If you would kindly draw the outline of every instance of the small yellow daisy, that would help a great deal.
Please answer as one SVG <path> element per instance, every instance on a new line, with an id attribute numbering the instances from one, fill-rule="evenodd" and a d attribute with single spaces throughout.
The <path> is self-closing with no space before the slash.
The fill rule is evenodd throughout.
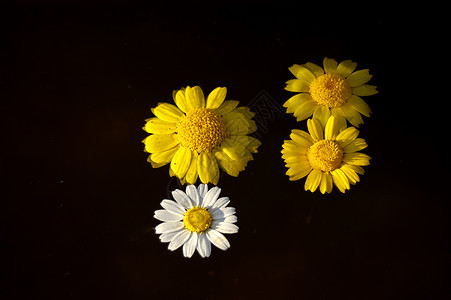
<path id="1" fill-rule="evenodd" d="M 347 59 L 339 64 L 334 59 L 324 58 L 323 63 L 324 69 L 314 63 L 308 62 L 302 65 L 296 64 L 289 68 L 290 72 L 298 79 L 292 79 L 286 82 L 285 90 L 299 93 L 285 102 L 283 106 L 287 108 L 287 113 L 293 113 L 299 122 L 312 116 L 317 119 L 324 125 L 330 115 L 345 117 L 353 126 L 358 127 L 363 121 L 361 114 L 367 117 L 370 116 L 371 111 L 367 103 L 359 96 L 370 96 L 378 93 L 376 86 L 365 84 L 373 77 L 369 73 L 369 69 L 354 71 L 358 64 Z"/>
<path id="2" fill-rule="evenodd" d="M 355 127 L 351 127 L 340 130 L 339 120 L 331 115 L 323 127 L 318 120 L 314 118 L 307 120 L 307 124 L 309 133 L 301 130 L 293 129 L 290 136 L 291 140 L 285 140 L 283 145 L 282 156 L 288 169 L 286 173 L 289 177 L 289 181 L 296 181 L 308 175 L 305 184 L 305 191 L 309 190 L 313 193 L 318 187 L 322 194 L 332 192 L 333 184 L 343 193 L 353 185 L 360 181 L 358 174 L 364 175 L 363 166 L 369 165 L 370 156 L 357 152 L 367 147 L 365 140 L 361 138 L 357 138 L 359 132 Z"/>
<path id="3" fill-rule="evenodd" d="M 155 169 L 170 163 L 169 176 L 176 176 L 184 183 L 194 184 L 198 178 L 205 184 L 210 183 L 217 184 L 219 179 L 219 167 L 232 176 L 238 176 L 239 172 L 244 170 L 248 162 L 253 159 L 252 153 L 257 153 L 257 148 L 261 143 L 256 139 L 247 135 L 257 130 L 256 124 L 252 119 L 255 113 L 251 112 L 248 107 L 237 107 L 239 102 L 234 100 L 225 100 L 227 89 L 223 87 L 215 88 L 206 99 L 200 86 L 188 87 L 173 92 L 173 98 L 176 105 L 165 103 L 159 103 L 152 111 L 155 117 L 147 119 L 143 129 L 151 135 L 144 139 L 145 151 L 151 153 L 147 159 Z"/>

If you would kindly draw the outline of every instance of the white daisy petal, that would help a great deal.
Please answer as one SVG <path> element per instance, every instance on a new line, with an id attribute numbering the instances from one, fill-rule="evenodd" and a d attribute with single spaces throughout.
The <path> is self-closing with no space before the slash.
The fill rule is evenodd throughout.
<path id="1" fill-rule="evenodd" d="M 154 215 L 154 219 L 155 218 L 161 221 L 168 222 L 172 222 L 179 221 L 183 219 L 183 215 L 178 213 L 175 214 L 163 209 L 159 210 L 156 210 Z"/>
<path id="2" fill-rule="evenodd" d="M 229 215 L 231 216 L 227 216 L 224 220 L 224 222 L 230 223 L 234 223 L 237 222 L 237 216 L 235 215 Z"/>
<path id="3" fill-rule="evenodd" d="M 193 254 L 197 247 L 198 241 L 198 234 L 195 232 L 193 232 L 190 237 L 188 241 L 183 245 L 183 255 L 188 258 L 192 257 Z"/>
<path id="4" fill-rule="evenodd" d="M 209 211 L 212 212 L 217 209 L 220 208 L 224 207 L 230 202 L 229 197 L 221 197 L 210 207 Z"/>
<path id="5" fill-rule="evenodd" d="M 183 230 L 178 233 L 178 234 L 174 236 L 171 242 L 169 243 L 168 248 L 171 251 L 173 251 L 177 249 L 185 243 L 190 237 L 192 233 L 188 230 Z"/>
<path id="6" fill-rule="evenodd" d="M 187 229 L 183 228 L 182 229 L 175 231 L 161 234 L 159 238 L 160 238 L 161 242 L 166 243 L 170 242 L 174 237 L 176 235 L 181 231 L 185 230 Z"/>
<path id="7" fill-rule="evenodd" d="M 219 224 L 215 229 L 216 230 L 219 232 L 224 233 L 233 234 L 238 232 L 239 227 L 234 224 L 230 223 L 223 222 Z"/>
<path id="8" fill-rule="evenodd" d="M 191 200 L 183 191 L 177 189 L 172 192 L 172 195 L 177 202 L 178 203 L 183 207 L 187 209 L 188 209 L 194 206 Z"/>
<path id="9" fill-rule="evenodd" d="M 235 208 L 231 207 L 223 207 L 225 208 L 220 208 L 211 213 L 212 216 L 214 220 L 216 219 L 225 218 L 234 214 L 235 214 Z"/>
<path id="10" fill-rule="evenodd" d="M 200 198 L 202 199 L 206 196 L 205 195 L 208 191 L 208 185 L 203 183 L 198 186 L 198 190 Z"/>
<path id="11" fill-rule="evenodd" d="M 211 225 L 211 228 L 216 229 L 216 227 L 222 223 L 236 223 L 237 221 L 237 217 L 235 215 L 231 215 L 226 217 L 215 219 L 214 219 Z"/>
<path id="12" fill-rule="evenodd" d="M 205 232 L 208 239 L 211 243 L 217 247 L 222 250 L 227 250 L 229 247 L 230 249 L 230 244 L 223 234 L 222 234 L 215 230 L 211 229 Z"/>
<path id="13" fill-rule="evenodd" d="M 179 204 L 176 202 L 171 200 L 165 199 L 160 204 L 163 208 L 170 212 L 184 214 L 186 210 Z"/>
<path id="14" fill-rule="evenodd" d="M 183 228 L 184 228 L 184 226 L 183 222 L 166 222 L 159 224 L 157 227 L 156 225 L 155 232 L 158 234 L 167 233 L 179 230 Z"/>
<path id="15" fill-rule="evenodd" d="M 219 195 L 221 191 L 221 189 L 216 186 L 215 186 L 207 192 L 202 202 L 202 206 L 206 208 L 208 208 L 214 204 L 218 198 Z"/>
<path id="16" fill-rule="evenodd" d="M 197 246 L 197 250 L 201 257 L 209 257 L 211 253 L 211 243 L 207 237 L 205 233 L 200 233 L 202 234 L 199 234 Z"/>
<path id="17" fill-rule="evenodd" d="M 195 186 L 193 185 L 187 185 L 186 189 L 186 193 L 191 199 L 194 206 L 198 206 L 199 204 L 199 194 Z"/>

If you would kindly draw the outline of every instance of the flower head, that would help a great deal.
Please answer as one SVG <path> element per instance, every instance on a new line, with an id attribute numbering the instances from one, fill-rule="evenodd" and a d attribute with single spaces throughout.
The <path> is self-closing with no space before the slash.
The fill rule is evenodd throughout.
<path id="1" fill-rule="evenodd" d="M 152 111 L 155 117 L 148 119 L 143 129 L 152 134 L 143 141 L 145 145 L 145 151 L 151 153 L 148 160 L 154 168 L 170 164 L 170 176 L 177 176 L 184 183 L 194 184 L 198 177 L 204 183 L 212 183 L 216 185 L 219 179 L 219 167 L 232 176 L 238 176 L 239 172 L 244 170 L 248 162 L 253 159 L 252 153 L 257 153 L 257 148 L 261 143 L 256 139 L 247 135 L 257 130 L 256 125 L 252 119 L 255 114 L 246 107 L 237 107 L 239 101 L 225 100 L 227 89 L 223 87 L 215 88 L 206 99 L 200 86 L 188 87 L 173 92 L 175 105 L 167 103 L 159 103 Z"/>
<path id="2" fill-rule="evenodd" d="M 322 126 L 318 120 L 314 118 L 307 120 L 308 133 L 301 130 L 293 129 L 290 136 L 291 140 L 285 140 L 283 145 L 282 156 L 288 168 L 286 173 L 291 181 L 298 180 L 306 176 L 305 189 L 314 192 L 318 187 L 321 193 L 330 193 L 333 188 L 333 184 L 343 193 L 353 185 L 360 181 L 358 174 L 364 175 L 363 166 L 369 165 L 370 156 L 357 152 L 367 147 L 365 140 L 361 138 L 357 138 L 359 131 L 354 127 L 340 127 L 338 120 L 334 116 L 330 116 L 327 121 L 326 125 Z"/>
<path id="3" fill-rule="evenodd" d="M 338 117 L 341 116 L 346 118 L 353 126 L 357 127 L 364 122 L 360 114 L 369 117 L 371 112 L 367 103 L 359 96 L 367 96 L 377 94 L 376 86 L 365 84 L 373 77 L 369 73 L 369 69 L 354 71 L 358 64 L 347 59 L 339 64 L 334 59 L 324 58 L 323 64 L 324 69 L 317 65 L 309 62 L 302 65 L 293 65 L 289 69 L 296 78 L 286 82 L 285 90 L 299 93 L 287 100 L 284 105 L 287 109 L 287 113 L 293 113 L 297 120 L 301 121 L 311 116 L 319 120 L 324 126 L 330 115 Z"/>
<path id="4" fill-rule="evenodd" d="M 155 228 L 156 233 L 160 235 L 161 242 L 169 242 L 168 250 L 174 251 L 183 245 L 183 253 L 185 257 L 191 257 L 196 249 L 202 257 L 209 257 L 211 252 L 211 243 L 222 250 L 226 250 L 231 246 L 223 233 L 232 234 L 238 232 L 238 227 L 234 224 L 237 220 L 234 207 L 227 207 L 230 201 L 228 197 L 224 197 L 218 198 L 221 191 L 219 187 L 214 187 L 209 190 L 207 184 L 200 184 L 197 189 L 194 185 L 188 185 L 185 192 L 177 189 L 172 192 L 175 201 L 166 199 L 161 202 L 163 209 L 155 211 L 154 217 L 163 222 Z"/>

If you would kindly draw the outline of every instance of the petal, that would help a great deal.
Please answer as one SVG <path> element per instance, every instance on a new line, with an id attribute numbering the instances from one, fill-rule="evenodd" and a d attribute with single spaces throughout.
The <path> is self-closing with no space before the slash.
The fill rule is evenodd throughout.
<path id="1" fill-rule="evenodd" d="M 309 190 L 312 192 L 314 192 L 318 187 L 321 181 L 322 175 L 323 172 L 315 169 L 311 171 L 306 180 L 304 187 L 306 191 Z"/>
<path id="2" fill-rule="evenodd" d="M 220 197 L 216 202 L 212 204 L 209 210 L 211 212 L 215 211 L 217 209 L 225 207 L 230 203 L 229 197 Z"/>
<path id="3" fill-rule="evenodd" d="M 369 70 L 367 69 L 362 69 L 364 70 L 359 70 L 351 74 L 347 77 L 347 79 L 349 86 L 353 88 L 356 87 L 360 86 L 368 82 L 372 77 L 373 76 L 369 74 Z"/>
<path id="4" fill-rule="evenodd" d="M 192 87 L 188 86 L 185 91 L 185 94 L 187 105 L 191 111 L 192 110 L 200 108 L 205 108 L 205 100 L 204 95 L 202 90 L 199 86 L 195 86 L 191 88 Z"/>
<path id="5" fill-rule="evenodd" d="M 337 187 L 342 193 L 345 193 L 345 190 L 350 189 L 349 181 L 348 180 L 345 174 L 340 169 L 336 169 L 330 172 L 330 173 L 334 182 L 334 183 Z"/>
<path id="6" fill-rule="evenodd" d="M 175 132 L 176 130 L 176 123 L 169 122 L 161 120 L 160 119 L 156 117 L 152 117 L 152 118 L 147 119 L 147 121 L 144 128 L 143 128 L 146 132 L 150 133 L 159 134 L 170 134 Z"/>
<path id="7" fill-rule="evenodd" d="M 328 140 L 335 140 L 339 133 L 339 125 L 336 118 L 333 116 L 331 116 L 328 120 L 325 127 L 325 139 Z"/>
<path id="8" fill-rule="evenodd" d="M 211 253 L 211 243 L 207 237 L 205 233 L 200 233 L 198 239 L 197 250 L 201 257 L 209 257 Z"/>
<path id="9" fill-rule="evenodd" d="M 343 149 L 344 153 L 350 153 L 359 151 L 364 149 L 368 146 L 365 140 L 361 138 L 358 138 L 356 139 L 345 147 Z"/>
<path id="10" fill-rule="evenodd" d="M 296 129 L 293 129 L 290 135 L 290 137 L 293 141 L 302 146 L 306 148 L 311 147 L 309 146 L 313 145 L 314 141 L 311 135 L 308 133 L 304 131 Z"/>
<path id="11" fill-rule="evenodd" d="M 287 108 L 286 112 L 287 114 L 291 114 L 294 113 L 299 106 L 308 101 L 313 101 L 309 93 L 299 93 L 288 99 L 282 106 Z"/>
<path id="12" fill-rule="evenodd" d="M 174 237 L 170 243 L 169 242 L 168 248 L 170 251 L 174 251 L 187 242 L 190 237 L 192 233 L 191 232 L 187 230 L 184 230 L 182 231 L 176 235 Z"/>
<path id="13" fill-rule="evenodd" d="M 255 122 L 248 117 L 246 111 L 241 111 L 236 109 L 222 116 L 222 118 L 226 125 L 229 135 L 246 135 L 255 132 L 257 129 Z"/>
<path id="14" fill-rule="evenodd" d="M 188 258 L 192 257 L 193 254 L 197 247 L 198 241 L 198 235 L 196 232 L 192 232 L 188 240 L 183 246 L 183 255 Z"/>
<path id="15" fill-rule="evenodd" d="M 214 155 L 217 160 L 217 162 L 221 168 L 223 170 L 228 174 L 232 176 L 237 177 L 239 173 L 240 172 L 244 170 L 246 166 L 249 159 L 249 156 L 240 158 L 237 160 L 232 159 L 232 158 L 228 155 L 232 153 L 227 154 L 227 153 L 223 151 L 223 148 L 218 148 L 214 153 Z M 251 154 L 250 157 L 252 158 Z"/>
<path id="16" fill-rule="evenodd" d="M 323 63 L 324 69 L 326 73 L 336 73 L 337 69 L 337 64 L 338 64 L 336 60 L 325 57 L 323 61 Z"/>
<path id="17" fill-rule="evenodd" d="M 161 234 L 159 238 L 161 242 L 165 243 L 170 242 L 172 241 L 174 237 L 182 231 L 184 231 L 187 229 L 183 228 L 176 231 L 164 233 Z"/>
<path id="18" fill-rule="evenodd" d="M 142 142 L 145 144 L 145 151 L 146 151 L 150 153 L 162 152 L 170 149 L 174 147 L 179 144 L 179 142 L 176 134 L 153 134 L 149 136 Z"/>
<path id="19" fill-rule="evenodd" d="M 239 104 L 239 101 L 233 100 L 225 100 L 214 112 L 221 116 L 230 112 L 235 109 L 238 104 Z"/>
<path id="20" fill-rule="evenodd" d="M 335 120 L 338 124 L 339 131 L 345 130 L 347 127 L 347 123 L 346 119 L 343 115 L 340 108 L 333 108 L 329 110 L 331 111 L 331 115 L 335 117 L 336 120 Z"/>
<path id="21" fill-rule="evenodd" d="M 322 127 L 325 127 L 326 123 L 330 116 L 330 110 L 328 107 L 324 106 L 317 106 L 313 114 L 313 118 L 317 119 L 321 124 Z"/>
<path id="22" fill-rule="evenodd" d="M 237 225 L 230 223 L 223 222 L 218 225 L 216 225 L 218 226 L 214 229 L 221 233 L 229 234 L 233 234 L 238 232 L 239 228 Z"/>
<path id="23" fill-rule="evenodd" d="M 352 92 L 354 95 L 361 96 L 369 96 L 374 95 L 378 93 L 377 88 L 377 86 L 364 84 L 360 86 L 352 88 Z"/>
<path id="24" fill-rule="evenodd" d="M 198 173 L 199 173 L 199 177 L 202 183 L 212 183 L 216 185 L 219 179 L 219 171 L 218 164 L 215 157 L 212 153 L 206 152 L 201 152 L 199 155 L 197 163 Z"/>
<path id="25" fill-rule="evenodd" d="M 222 234 L 215 230 L 209 229 L 211 230 L 206 231 L 206 235 L 208 239 L 211 243 L 217 247 L 222 250 L 228 250 L 226 249 L 230 248 L 230 244 L 223 234 Z"/>
<path id="26" fill-rule="evenodd" d="M 190 198 L 193 204 L 193 206 L 199 206 L 200 199 L 199 194 L 197 188 L 193 185 L 187 185 L 186 189 L 186 193 Z"/>
<path id="27" fill-rule="evenodd" d="M 343 162 L 351 165 L 360 166 L 366 166 L 370 164 L 369 160 L 370 162 L 371 157 L 365 154 L 359 152 L 356 152 L 352 153 L 345 153 L 343 157 Z"/>
<path id="28" fill-rule="evenodd" d="M 188 169 L 185 176 L 186 182 L 189 184 L 194 184 L 197 180 L 198 176 L 197 165 L 198 155 L 197 151 L 192 151 L 191 154 L 191 161 Z"/>
<path id="29" fill-rule="evenodd" d="M 343 61 L 338 65 L 336 73 L 346 78 L 348 76 L 354 71 L 357 66 L 357 63 L 353 62 L 350 60 L 346 60 L 344 61 Z"/>
<path id="30" fill-rule="evenodd" d="M 198 190 L 200 199 L 199 203 L 201 206 L 201 202 L 203 201 L 203 199 L 208 191 L 208 185 L 206 184 L 201 183 L 200 185 L 199 183 Z"/>
<path id="31" fill-rule="evenodd" d="M 316 77 L 318 77 L 324 74 L 324 69 L 319 66 L 313 63 L 309 62 L 306 62 L 308 63 L 301 65 L 303 66 L 310 70 Z"/>
<path id="32" fill-rule="evenodd" d="M 175 147 L 168 150 L 162 152 L 152 153 L 150 156 L 150 160 L 155 163 L 157 164 L 161 164 L 165 165 L 171 162 L 173 157 L 180 147 L 176 146 Z"/>
<path id="33" fill-rule="evenodd" d="M 159 103 L 156 107 L 151 109 L 153 114 L 160 119 L 167 122 L 173 123 L 177 123 L 182 116 L 184 116 L 184 113 L 178 108 L 174 105 L 167 103 Z"/>
<path id="34" fill-rule="evenodd" d="M 208 95 L 206 103 L 206 108 L 214 110 L 215 109 L 219 108 L 224 101 L 226 96 L 227 91 L 227 87 L 218 87 L 215 89 Z"/>
<path id="35" fill-rule="evenodd" d="M 181 214 L 184 215 L 186 211 L 181 205 L 174 201 L 166 199 L 164 199 L 160 204 L 163 208 L 170 212 L 177 214 Z"/>
<path id="36" fill-rule="evenodd" d="M 327 192 L 327 193 L 331 193 L 331 192 L 333 188 L 333 182 L 332 177 L 329 172 L 323 172 L 321 176 L 322 176 L 321 181 L 319 187 L 321 193 L 324 194 Z"/>
<path id="37" fill-rule="evenodd" d="M 358 126 L 363 123 L 363 120 L 359 112 L 352 107 L 349 103 L 346 103 L 346 104 L 339 108 L 344 116 L 351 124 L 352 125 L 356 127 L 360 127 Z"/>
<path id="38" fill-rule="evenodd" d="M 161 210 L 156 210 L 154 214 L 154 218 L 164 222 L 173 222 L 180 221 L 183 219 L 184 215 L 179 213 L 173 213 L 168 211 L 164 209 L 159 209 Z"/>
<path id="39" fill-rule="evenodd" d="M 175 154 L 171 162 L 171 168 L 174 172 L 178 178 L 182 179 L 185 175 L 190 165 L 191 161 L 192 151 L 188 148 L 181 146 Z"/>
<path id="40" fill-rule="evenodd" d="M 286 85 L 285 90 L 292 92 L 308 92 L 309 90 L 309 85 L 306 81 L 299 79 L 291 79 L 286 82 Z"/>
<path id="41" fill-rule="evenodd" d="M 367 117 L 370 117 L 371 111 L 371 110 L 367 103 L 358 96 L 354 95 L 350 95 L 352 96 L 348 99 L 348 102 L 354 109 Z"/>
<path id="42" fill-rule="evenodd" d="M 299 79 L 304 81 L 308 84 L 309 84 L 315 79 L 315 75 L 307 68 L 303 66 L 296 64 L 289 68 L 289 69 L 292 74 Z"/>
<path id="43" fill-rule="evenodd" d="M 296 118 L 298 122 L 302 121 L 311 116 L 315 110 L 317 106 L 316 101 L 315 103 L 312 99 L 311 101 L 307 101 L 302 104 L 298 107 L 294 113 L 294 115 Z"/>
<path id="44" fill-rule="evenodd" d="M 174 101 L 180 110 L 186 113 L 190 112 L 192 110 L 187 101 L 185 94 L 185 90 L 180 90 L 176 92 L 174 99 Z"/>
<path id="45" fill-rule="evenodd" d="M 223 219 L 236 213 L 236 211 L 234 207 L 222 207 L 224 208 L 220 208 L 210 213 L 212 214 L 213 220 Z"/>
<path id="46" fill-rule="evenodd" d="M 344 149 L 344 148 L 356 139 L 359 133 L 359 131 L 354 127 L 349 127 L 344 130 L 340 132 L 336 138 L 336 141 L 339 143 L 340 147 Z"/>
<path id="47" fill-rule="evenodd" d="M 286 173 L 290 178 L 288 179 L 291 181 L 295 181 L 300 179 L 308 175 L 312 170 L 312 169 L 311 165 L 307 162 L 308 163 L 301 163 L 295 164 L 290 167 Z"/>
<path id="48" fill-rule="evenodd" d="M 189 197 L 182 191 L 178 189 L 177 189 L 173 191 L 172 190 L 172 195 L 177 203 L 186 209 L 189 209 L 193 207 L 193 203 Z"/>
<path id="49" fill-rule="evenodd" d="M 307 124 L 308 130 L 314 141 L 318 141 L 323 139 L 323 130 L 319 121 L 315 119 L 309 119 L 308 121 L 307 119 Z"/>
<path id="50" fill-rule="evenodd" d="M 202 203 L 202 207 L 208 208 L 213 205 L 217 200 L 221 191 L 222 190 L 218 187 L 216 186 L 214 187 L 208 191 L 203 199 Z"/>
<path id="51" fill-rule="evenodd" d="M 343 164 L 340 168 L 340 169 L 347 177 L 349 181 L 349 183 L 355 185 L 356 183 L 360 181 L 360 179 L 356 172 L 351 168 L 349 166 L 351 165 Z"/>
<path id="52" fill-rule="evenodd" d="M 158 234 L 167 233 L 177 231 L 185 227 L 183 222 L 165 222 L 160 224 L 155 227 L 155 232 Z"/>

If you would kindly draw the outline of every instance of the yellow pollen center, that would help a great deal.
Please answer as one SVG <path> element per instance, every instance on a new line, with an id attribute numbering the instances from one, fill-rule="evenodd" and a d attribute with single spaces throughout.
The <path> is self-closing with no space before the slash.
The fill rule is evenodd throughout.
<path id="1" fill-rule="evenodd" d="M 311 83 L 309 87 L 309 91 L 313 99 L 317 104 L 331 108 L 336 108 L 340 107 L 345 104 L 351 95 L 352 94 L 351 89 L 346 79 L 339 75 L 331 73 L 327 73 L 318 77 Z"/>
<path id="2" fill-rule="evenodd" d="M 221 144 L 224 138 L 228 136 L 227 128 L 224 122 L 220 116 L 211 110 L 204 108 L 199 108 L 188 113 L 180 119 L 177 125 L 177 135 L 181 145 L 190 149 L 193 151 L 202 152 L 211 152 L 213 148 Z"/>
<path id="3" fill-rule="evenodd" d="M 202 207 L 196 206 L 187 210 L 184 216 L 183 221 L 184 225 L 189 231 L 194 232 L 200 233 L 206 231 L 211 225 L 212 221 L 212 217 L 209 211 Z"/>
<path id="4" fill-rule="evenodd" d="M 339 145 L 335 142 L 330 140 L 321 140 L 310 146 L 307 152 L 307 157 L 313 169 L 317 169 L 327 173 L 336 169 L 341 165 L 343 157 L 343 151 Z"/>

